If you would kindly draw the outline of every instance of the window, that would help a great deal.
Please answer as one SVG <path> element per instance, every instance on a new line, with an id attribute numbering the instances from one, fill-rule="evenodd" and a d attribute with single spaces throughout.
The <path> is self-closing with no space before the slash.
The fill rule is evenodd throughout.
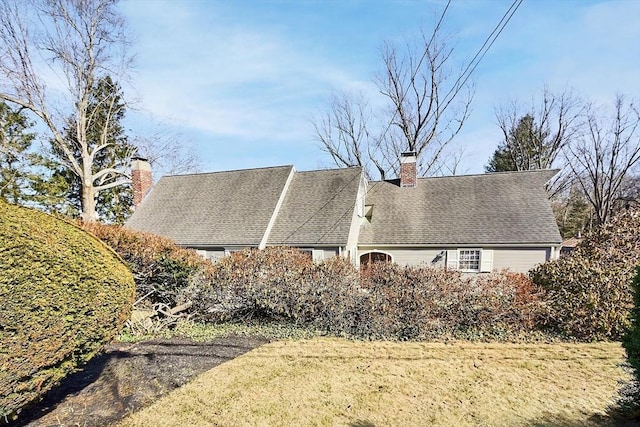
<path id="1" fill-rule="evenodd" d="M 490 249 L 475 249 L 463 248 L 465 249 L 450 250 L 446 250 L 446 268 L 466 272 L 491 272 L 493 268 L 494 251 Z"/>
<path id="2" fill-rule="evenodd" d="M 458 269 L 462 271 L 480 271 L 480 265 L 481 249 L 460 249 L 459 252 L 458 265 Z"/>
<path id="3" fill-rule="evenodd" d="M 313 259 L 313 249 L 301 248 L 298 250 L 301 252 L 311 260 Z"/>
<path id="4" fill-rule="evenodd" d="M 298 248 L 302 253 L 309 257 L 309 259 L 313 260 L 315 262 L 322 262 L 324 259 L 324 250 L 322 249 L 306 248 Z"/>
<path id="5" fill-rule="evenodd" d="M 392 262 L 392 259 L 390 255 L 382 252 L 373 251 L 375 252 L 369 252 L 364 254 L 360 256 L 360 265 L 365 266 L 368 264 L 380 262 Z"/>

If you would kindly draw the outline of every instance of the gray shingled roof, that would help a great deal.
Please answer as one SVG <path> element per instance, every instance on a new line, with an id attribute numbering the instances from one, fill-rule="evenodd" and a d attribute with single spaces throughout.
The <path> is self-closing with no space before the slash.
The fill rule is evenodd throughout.
<path id="1" fill-rule="evenodd" d="M 344 246 L 347 242 L 357 197 L 359 184 L 362 177 L 362 168 L 350 168 L 348 169 L 324 170 L 305 172 L 296 172 L 290 186 L 268 240 L 269 245 L 337 245 Z"/>
<path id="2" fill-rule="evenodd" d="M 127 223 L 127 227 L 168 237 L 183 245 L 258 246 L 264 234 L 293 166 L 276 167 L 187 175 L 169 176 L 161 178 L 144 201 L 135 211 Z"/>
<path id="3" fill-rule="evenodd" d="M 373 205 L 371 223 L 361 226 L 359 244 L 401 244 L 405 245 L 444 244 L 559 244 L 561 240 L 544 185 L 557 171 L 541 171 L 517 172 L 419 179 L 416 188 L 400 188 L 397 182 L 391 181 L 373 182 L 369 184 L 366 205 Z"/>

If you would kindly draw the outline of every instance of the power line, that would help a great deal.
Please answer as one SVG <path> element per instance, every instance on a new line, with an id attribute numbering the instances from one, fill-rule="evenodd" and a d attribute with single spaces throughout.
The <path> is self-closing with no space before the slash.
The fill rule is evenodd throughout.
<path id="1" fill-rule="evenodd" d="M 465 69 L 461 74 L 452 88 L 443 99 L 445 102 L 445 109 L 457 95 L 466 82 L 473 73 L 488 51 L 492 46 L 497 38 L 502 32 L 524 0 L 514 0 L 499 22 L 493 30 Z M 447 101 L 448 96 L 451 98 Z"/>
<path id="2" fill-rule="evenodd" d="M 524 0 L 515 0 L 507 10 L 464 70 L 460 75 L 452 87 L 443 99 L 444 107 L 442 110 L 446 110 L 448 106 L 455 98 L 461 89 L 475 70 L 495 41 L 502 32 Z M 431 38 L 427 44 L 421 57 L 411 76 L 410 82 L 414 80 L 420 68 L 443 21 L 450 4 L 452 0 L 449 0 L 446 5 L 434 30 Z M 398 108 L 395 108 L 392 117 L 389 121 L 377 144 L 381 144 L 396 117 L 398 113 Z M 401 95 L 400 102 L 403 102 L 409 90 L 407 86 Z"/>

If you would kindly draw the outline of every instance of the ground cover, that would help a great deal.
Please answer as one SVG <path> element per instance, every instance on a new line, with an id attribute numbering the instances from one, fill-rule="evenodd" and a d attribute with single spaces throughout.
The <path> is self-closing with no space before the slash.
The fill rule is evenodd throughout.
<path id="1" fill-rule="evenodd" d="M 453 342 L 449 343 L 387 342 L 350 341 L 336 338 L 317 338 L 308 340 L 283 340 L 264 345 L 210 370 L 146 408 L 127 417 L 119 426 L 236 425 L 334 425 L 361 426 L 388 425 L 417 425 L 564 426 L 608 425 L 606 414 L 610 405 L 614 404 L 621 381 L 630 378 L 621 366 L 624 362 L 624 351 L 618 343 L 552 344 L 525 343 L 521 344 Z"/>

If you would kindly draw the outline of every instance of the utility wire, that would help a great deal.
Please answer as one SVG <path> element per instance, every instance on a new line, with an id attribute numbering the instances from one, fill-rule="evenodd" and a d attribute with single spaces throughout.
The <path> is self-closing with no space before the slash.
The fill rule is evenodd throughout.
<path id="1" fill-rule="evenodd" d="M 524 0 L 514 0 L 501 19 L 476 53 L 465 69 L 458 78 L 450 91 L 443 97 L 444 107 L 444 111 L 457 95 L 482 60 L 497 38 L 502 32 Z M 431 38 L 427 44 L 421 57 L 411 76 L 410 82 L 414 80 L 420 68 L 443 21 L 450 4 L 452 0 L 449 0 L 446 5 L 434 30 Z M 389 121 L 377 144 L 381 144 L 395 119 L 399 110 L 395 108 L 392 117 Z M 400 102 L 403 102 L 408 92 L 409 88 L 408 86 L 401 95 Z"/>
<path id="2" fill-rule="evenodd" d="M 485 41 L 463 72 L 459 77 L 453 87 L 445 96 L 443 100 L 445 101 L 445 109 L 457 95 L 461 89 L 475 70 L 495 41 L 502 32 L 524 0 L 514 0 L 514 1 Z"/>

